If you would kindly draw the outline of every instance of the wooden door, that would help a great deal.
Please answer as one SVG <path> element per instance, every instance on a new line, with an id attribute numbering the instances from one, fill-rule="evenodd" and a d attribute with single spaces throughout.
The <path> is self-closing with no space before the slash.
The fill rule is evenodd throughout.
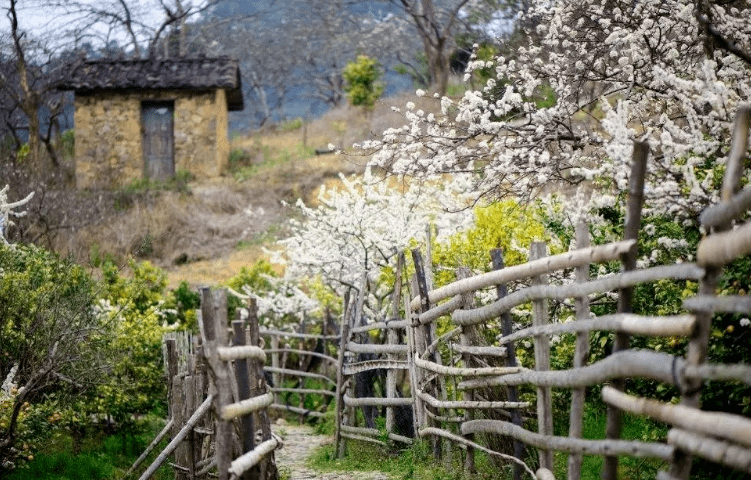
<path id="1" fill-rule="evenodd" d="M 173 123 L 174 107 L 174 102 L 143 102 L 142 107 L 142 116 L 143 152 L 146 177 L 153 180 L 165 181 L 173 177 L 175 172 L 174 161 Z"/>

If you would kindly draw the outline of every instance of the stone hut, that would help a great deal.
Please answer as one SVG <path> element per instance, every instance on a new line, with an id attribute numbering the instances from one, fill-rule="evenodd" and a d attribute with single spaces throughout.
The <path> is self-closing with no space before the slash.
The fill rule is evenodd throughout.
<path id="1" fill-rule="evenodd" d="M 225 57 L 202 57 L 198 58 L 174 58 L 83 61 L 72 66 L 57 88 L 75 91 L 75 175 L 77 188 L 111 188 L 125 185 L 137 179 L 167 180 L 180 171 L 186 171 L 198 177 L 214 177 L 219 175 L 227 165 L 229 153 L 228 130 L 228 111 L 238 111 L 243 109 L 239 61 Z"/>

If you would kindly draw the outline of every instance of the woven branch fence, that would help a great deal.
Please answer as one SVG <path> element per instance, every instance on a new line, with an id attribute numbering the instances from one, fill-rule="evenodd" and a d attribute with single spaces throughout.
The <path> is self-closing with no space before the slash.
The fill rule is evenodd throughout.
<path id="1" fill-rule="evenodd" d="M 739 111 L 719 203 L 706 209 L 699 220 L 708 233 L 698 246 L 696 262 L 637 269 L 636 256 L 649 146 L 635 143 L 623 241 L 591 246 L 587 224 L 576 227 L 576 250 L 548 257 L 545 243 L 532 243 L 528 263 L 505 268 L 502 250 L 490 251 L 494 270 L 478 275 L 459 268 L 456 282 L 432 289 L 430 271 L 418 249 L 410 252 L 416 273 L 409 282 L 403 282 L 405 255 L 399 255 L 390 317 L 379 320 L 363 314 L 367 283 L 365 277 L 354 295 L 345 295 L 339 336 L 321 328 L 321 334 L 298 332 L 259 330 L 252 300 L 246 333 L 242 321 L 232 322 L 232 344 L 227 340 L 225 292 L 202 290 L 201 345 L 184 338 L 167 341 L 171 383 L 171 419 L 160 438 L 173 429 L 173 440 L 141 479 L 177 449 L 174 465 L 180 478 L 200 478 L 216 466 L 220 478 L 277 478 L 272 452 L 281 444 L 270 432 L 266 409 L 287 410 L 304 418 L 323 416 L 331 396 L 335 397 L 336 451 L 343 456 L 351 439 L 380 444 L 411 444 L 415 435 L 429 440 L 436 459 L 462 454 L 466 472 L 475 472 L 475 452 L 482 451 L 498 465 L 513 465 L 513 478 L 554 479 L 554 452 L 568 455 L 566 479 L 580 480 L 583 454 L 604 457 L 602 479 L 617 480 L 619 456 L 657 458 L 668 467 L 656 475 L 659 480 L 689 480 L 693 456 L 751 475 L 751 419 L 726 412 L 701 411 L 699 398 L 706 381 L 733 382 L 751 387 L 751 365 L 706 363 L 714 313 L 751 314 L 751 296 L 717 296 L 715 287 L 724 267 L 751 251 L 751 223 L 745 221 L 751 208 L 751 187 L 740 188 L 751 114 L 749 108 Z M 634 315 L 632 307 L 635 286 L 663 282 L 698 282 L 698 294 L 684 301 L 685 314 L 665 316 Z M 670 432 L 660 442 L 621 439 L 623 412 L 667 423 Z M 604 438 L 596 440 L 582 438 L 587 387 L 596 387 L 608 409 Z M 647 379 L 680 391 L 680 405 L 624 393 L 625 379 Z M 686 355 L 675 356 L 654 350 L 629 348 L 631 336 L 688 338 Z M 576 336 L 571 368 L 551 369 L 551 339 L 562 334 Z M 595 332 L 613 333 L 612 354 L 589 365 L 589 335 Z M 617 299 L 617 312 L 596 317 L 589 302 L 604 295 Z M 620 261 L 620 273 L 590 279 L 591 267 Z M 570 391 L 570 405 L 563 411 L 553 411 L 553 389 Z M 531 307 L 531 324 L 515 330 L 511 311 Z M 533 347 L 534 361 L 523 366 L 517 358 L 519 344 Z M 567 435 L 554 435 L 553 419 L 564 415 L 569 418 Z M 573 309 L 575 320 L 560 323 L 555 313 L 562 306 Z M 374 428 L 373 418 L 379 411 L 385 414 L 385 429 Z M 475 299 L 491 295 L 496 299 L 478 307 Z M 306 397 L 316 397 L 317 411 L 306 407 Z M 263 370 L 274 378 L 270 389 L 263 380 Z M 573 272 L 573 282 L 553 281 Z M 284 400 L 288 394 L 296 395 L 297 406 Z M 306 388 L 305 379 L 317 382 L 315 388 Z M 262 367 L 268 356 L 272 366 Z M 288 387 L 289 378 L 300 380 Z M 320 360 L 313 370 L 312 358 Z"/>
<path id="2" fill-rule="evenodd" d="M 695 262 L 641 269 L 635 268 L 648 149 L 647 144 L 635 144 L 623 241 L 591 247 L 588 228 L 584 223 L 576 227 L 576 250 L 548 257 L 545 243 L 532 244 L 529 263 L 505 268 L 501 250 L 491 252 L 494 271 L 473 277 L 467 269 L 459 269 L 456 282 L 432 290 L 429 273 L 419 250 L 411 251 L 415 270 L 404 307 L 406 318 L 400 317 L 402 256 L 398 264 L 392 319 L 362 324 L 363 283 L 356 301 L 348 302 L 342 323 L 337 388 L 337 451 L 343 456 L 348 438 L 383 444 L 388 440 L 410 443 L 394 431 L 393 412 L 387 417 L 386 432 L 357 425 L 356 408 L 385 407 L 389 410 L 412 404 L 415 432 L 431 441 L 436 458 L 461 451 L 466 471 L 474 471 L 474 454 L 478 450 L 515 465 L 514 478 L 551 479 L 555 451 L 568 454 L 567 479 L 578 480 L 581 476 L 582 455 L 604 456 L 602 479 L 616 480 L 619 456 L 660 458 L 668 468 L 658 473 L 659 480 L 689 479 L 694 455 L 751 475 L 751 419 L 734 414 L 700 411 L 700 396 L 704 382 L 739 382 L 751 387 L 751 365 L 708 364 L 706 360 L 713 313 L 751 314 L 751 296 L 717 296 L 715 286 L 724 266 L 751 252 L 751 223 L 743 223 L 751 206 L 751 187 L 740 189 L 751 111 L 743 108 L 738 115 L 720 203 L 706 209 L 699 220 L 708 233 L 699 245 Z M 698 281 L 699 294 L 684 301 L 685 315 L 645 316 L 631 313 L 635 286 L 662 281 Z M 599 386 L 608 409 L 604 440 L 582 439 L 586 387 Z M 671 426 L 666 440 L 652 442 L 621 439 L 622 412 L 647 417 Z M 676 405 L 623 393 L 625 380 L 643 378 L 678 388 L 681 403 Z M 629 349 L 629 338 L 633 336 L 688 337 L 686 356 L 672 356 L 658 351 Z M 387 393 L 380 398 L 356 398 L 353 377 L 370 369 L 387 372 Z M 571 369 L 553 370 L 550 363 L 551 337 L 565 333 L 577 336 Z M 593 332 L 613 332 L 614 340 L 611 355 L 588 366 L 588 335 Z M 618 297 L 617 313 L 597 317 L 590 311 L 589 299 L 602 294 Z M 514 332 L 510 310 L 532 304 L 532 325 Z M 561 324 L 550 320 L 551 303 L 574 306 L 576 320 Z M 515 348 L 521 341 L 534 346 L 534 368 L 524 368 L 516 361 Z M 572 401 L 567 411 L 553 412 L 552 389 L 569 389 Z M 620 273 L 590 279 L 590 266 L 620 261 Z M 404 399 L 394 394 L 394 376 L 406 368 L 411 396 Z M 358 341 L 358 333 L 387 329 L 386 344 L 374 345 Z M 569 430 L 567 436 L 553 435 L 553 416 L 569 415 Z M 496 300 L 488 305 L 475 306 L 478 291 L 495 290 Z M 567 284 L 551 283 L 549 278 L 560 278 L 573 270 L 576 281 Z M 519 400 L 521 389 L 537 391 L 532 404 Z M 497 329 L 495 343 L 483 341 L 482 329 Z M 538 452 L 531 462 L 524 452 L 531 448 Z M 372 354 L 368 361 L 358 361 L 358 354 Z M 406 334 L 402 343 L 397 341 L 399 329 Z M 438 319 L 444 321 L 439 337 Z"/>
<path id="3" fill-rule="evenodd" d="M 274 450 L 282 447 L 281 439 L 272 434 L 267 410 L 273 403 L 274 395 L 266 385 L 263 370 L 267 355 L 260 346 L 260 332 L 254 302 L 249 303 L 247 320 L 233 320 L 228 331 L 226 291 L 203 288 L 201 292 L 201 310 L 198 317 L 201 334 L 200 339 L 185 335 L 169 335 L 164 342 L 170 382 L 169 397 L 169 420 L 166 425 L 127 473 L 126 477 L 135 471 L 162 440 L 171 432 L 172 440 L 141 475 L 138 480 L 147 480 L 172 456 L 171 466 L 177 479 L 278 480 L 278 474 L 273 455 Z"/>

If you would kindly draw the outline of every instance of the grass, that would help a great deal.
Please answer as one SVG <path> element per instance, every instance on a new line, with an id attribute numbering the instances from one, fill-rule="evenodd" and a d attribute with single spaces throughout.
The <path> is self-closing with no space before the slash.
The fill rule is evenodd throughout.
<path id="1" fill-rule="evenodd" d="M 276 169 L 296 160 L 302 160 L 310 158 L 315 155 L 315 149 L 300 144 L 294 145 L 296 146 L 283 148 L 278 151 L 272 151 L 271 147 L 267 145 L 261 146 L 261 150 L 262 160 L 257 163 L 252 163 L 252 155 L 246 154 L 245 155 L 235 154 L 232 157 L 236 159 L 231 162 L 231 172 L 236 181 L 241 183 L 263 172 Z M 232 152 L 239 151 L 237 149 Z"/>
<path id="2" fill-rule="evenodd" d="M 667 426 L 654 422 L 646 418 L 624 413 L 622 424 L 622 438 L 643 441 L 658 442 L 667 436 Z M 618 479 L 630 480 L 655 479 L 658 469 L 665 466 L 663 462 L 657 459 L 626 457 L 620 457 Z M 603 439 L 607 415 L 604 406 L 587 403 L 584 414 L 584 422 L 583 437 L 587 439 Z M 598 456 L 584 456 L 582 463 L 582 480 L 599 479 L 603 463 L 603 458 Z M 565 478 L 566 470 L 567 455 L 559 453 L 556 457 L 556 478 Z"/>
<path id="3" fill-rule="evenodd" d="M 100 432 L 94 433 L 85 438 L 80 453 L 75 454 L 72 450 L 73 442 L 69 435 L 58 431 L 46 445 L 46 451 L 37 455 L 25 465 L 4 476 L 4 480 L 49 479 L 60 480 L 76 480 L 80 479 L 103 480 L 120 480 L 133 463 L 162 428 L 164 422 L 154 417 L 148 419 L 142 431 L 133 435 L 106 435 Z M 152 478 L 158 480 L 171 480 L 174 474 L 171 468 L 164 464 Z M 161 444 L 139 468 L 138 473 L 146 469 L 148 465 L 167 444 L 168 439 Z"/>
<path id="4" fill-rule="evenodd" d="M 419 442 L 409 448 L 398 453 L 386 451 L 379 446 L 357 441 L 349 440 L 347 444 L 347 454 L 341 459 L 336 458 L 335 446 L 330 444 L 317 449 L 309 460 L 309 466 L 319 471 L 379 471 L 387 474 L 396 479 L 405 480 L 456 480 L 464 478 L 459 467 L 446 468 L 442 463 L 434 461 L 432 456 L 429 442 Z"/>

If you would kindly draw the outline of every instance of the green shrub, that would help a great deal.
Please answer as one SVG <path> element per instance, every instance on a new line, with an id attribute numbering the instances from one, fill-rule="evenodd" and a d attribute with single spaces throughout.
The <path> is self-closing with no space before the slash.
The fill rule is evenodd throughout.
<path id="1" fill-rule="evenodd" d="M 352 105 L 357 106 L 363 106 L 370 109 L 374 106 L 375 102 L 383 94 L 384 86 L 379 80 L 382 74 L 382 69 L 378 61 L 365 55 L 359 55 L 356 60 L 347 64 L 343 71 L 343 76 L 346 83 L 345 90 Z"/>

